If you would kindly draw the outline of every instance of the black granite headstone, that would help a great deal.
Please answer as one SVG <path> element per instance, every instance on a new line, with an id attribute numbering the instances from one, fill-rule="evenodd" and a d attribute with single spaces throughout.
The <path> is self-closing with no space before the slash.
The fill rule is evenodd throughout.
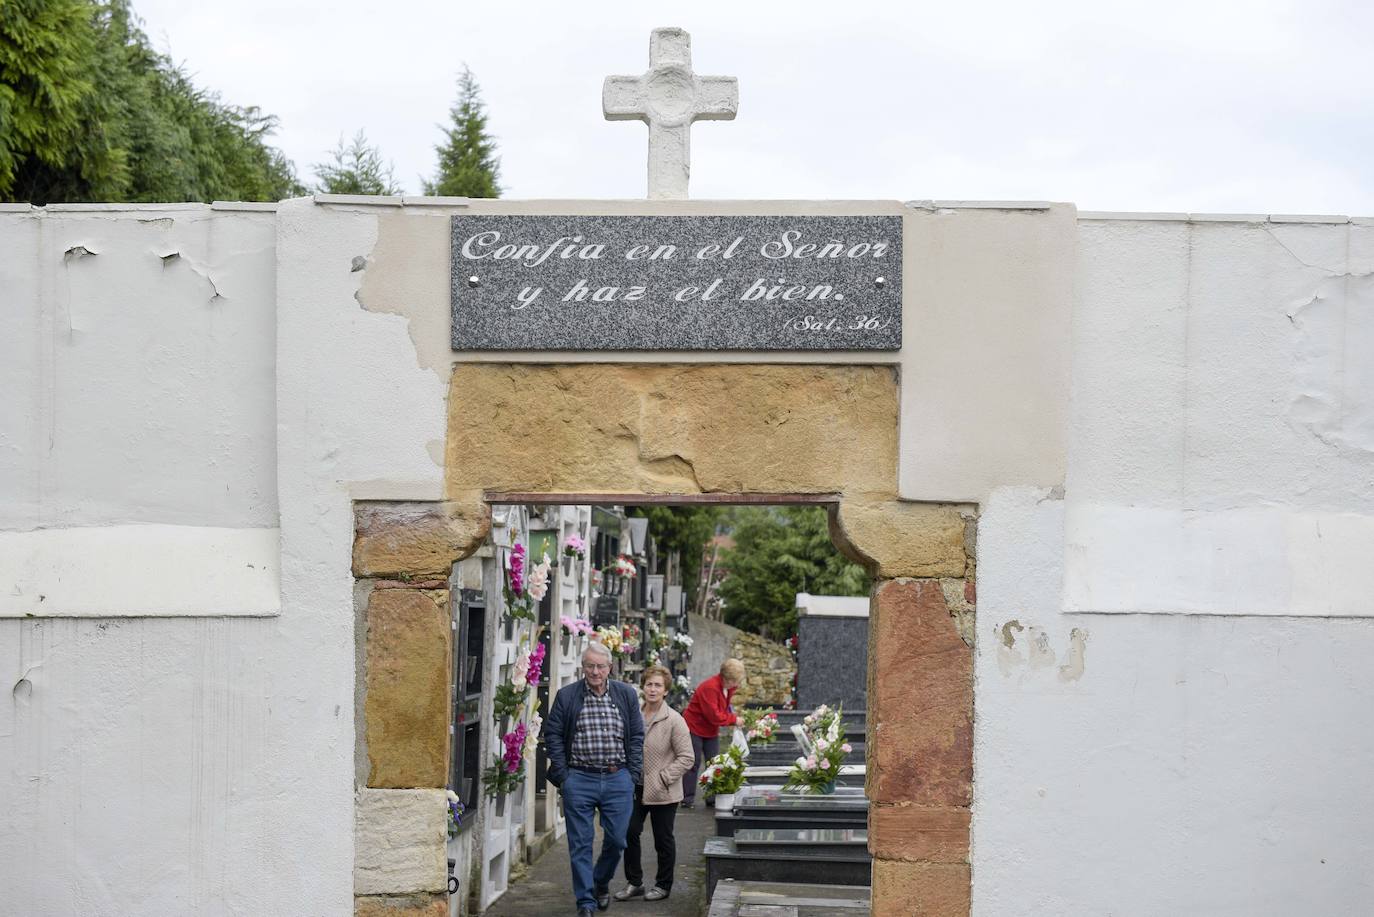
<path id="1" fill-rule="evenodd" d="M 808 711 L 822 704 L 842 707 L 846 713 L 866 711 L 868 624 L 868 617 L 842 616 L 801 615 L 798 620 L 797 708 Z"/>

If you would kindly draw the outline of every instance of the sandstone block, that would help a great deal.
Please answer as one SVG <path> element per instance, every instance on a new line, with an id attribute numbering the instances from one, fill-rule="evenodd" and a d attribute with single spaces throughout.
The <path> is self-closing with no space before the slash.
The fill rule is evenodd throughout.
<path id="1" fill-rule="evenodd" d="M 478 499 L 466 501 L 423 503 L 359 503 L 356 508 L 353 570 L 356 577 L 403 576 L 414 578 L 447 577 L 453 563 L 477 549 L 490 529 L 490 508 Z"/>
<path id="2" fill-rule="evenodd" d="M 880 577 L 963 577 L 967 568 L 965 545 L 966 520 L 959 506 L 891 501 L 873 503 L 847 499 L 831 511 L 831 535 L 842 552 Z"/>
<path id="3" fill-rule="evenodd" d="M 363 896 L 355 897 L 355 917 L 448 917 L 449 911 L 447 895 L 406 895 L 393 897 Z"/>
<path id="4" fill-rule="evenodd" d="M 512 492 L 775 493 L 859 493 L 895 495 L 897 465 L 897 378 L 891 367 L 733 364 L 456 364 L 451 377 L 446 465 L 449 494 L 486 489 Z M 531 434 L 540 437 L 539 449 L 528 448 Z"/>
<path id="5" fill-rule="evenodd" d="M 962 807 L 934 807 L 884 804 L 871 807 L 869 818 L 869 848 L 876 858 L 895 860 L 946 863 L 968 863 L 970 851 L 970 810 Z"/>
<path id="6" fill-rule="evenodd" d="M 368 786 L 389 788 L 442 787 L 447 783 L 448 753 L 450 643 L 451 638 L 446 591 L 389 589 L 372 591 L 367 605 L 365 646 L 366 664 L 364 719 L 366 745 L 370 764 Z"/>
<path id="7" fill-rule="evenodd" d="M 971 908 L 970 866 L 964 864 L 920 863 L 875 859 L 873 863 L 872 917 L 967 917 Z"/>
<path id="8" fill-rule="evenodd" d="M 963 640 L 945 602 L 940 582 L 933 580 L 898 580 L 882 583 L 877 590 L 870 622 L 868 796 L 875 803 L 910 803 L 916 805 L 966 807 L 971 803 L 972 759 L 972 652 Z"/>
<path id="9" fill-rule="evenodd" d="M 446 798 L 443 790 L 389 790 L 361 789 L 355 799 L 355 863 L 354 892 L 358 896 L 409 895 L 447 892 L 446 817 Z"/>

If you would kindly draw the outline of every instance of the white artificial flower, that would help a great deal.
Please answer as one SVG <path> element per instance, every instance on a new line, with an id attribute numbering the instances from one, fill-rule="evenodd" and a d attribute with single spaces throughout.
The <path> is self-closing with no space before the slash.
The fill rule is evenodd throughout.
<path id="1" fill-rule="evenodd" d="M 542 601 L 547 592 L 550 572 L 551 562 L 546 552 L 540 563 L 534 566 L 527 575 L 526 590 L 533 600 L 537 602 Z"/>

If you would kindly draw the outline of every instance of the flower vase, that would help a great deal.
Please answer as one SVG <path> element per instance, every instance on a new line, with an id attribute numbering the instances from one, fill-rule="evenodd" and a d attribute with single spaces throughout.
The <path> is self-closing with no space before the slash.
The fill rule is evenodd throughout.
<path id="1" fill-rule="evenodd" d="M 503 817 L 505 813 L 507 794 L 503 792 L 496 794 L 495 801 L 495 817 L 499 819 Z"/>
<path id="2" fill-rule="evenodd" d="M 728 813 L 732 811 L 736 797 L 736 793 L 720 793 L 715 796 L 714 801 L 715 811 L 724 813 Z"/>
<path id="3" fill-rule="evenodd" d="M 564 575 L 571 575 L 572 571 L 572 564 L 574 558 L 568 555 L 564 555 L 562 558 L 562 562 Z"/>
<path id="4" fill-rule="evenodd" d="M 832 780 L 828 782 L 820 785 L 816 788 L 818 793 L 824 795 L 829 795 L 834 794 L 836 785 L 835 781 Z"/>
<path id="5" fill-rule="evenodd" d="M 572 634 L 564 632 L 562 636 L 561 653 L 562 658 L 566 660 L 571 658 L 572 642 Z"/>

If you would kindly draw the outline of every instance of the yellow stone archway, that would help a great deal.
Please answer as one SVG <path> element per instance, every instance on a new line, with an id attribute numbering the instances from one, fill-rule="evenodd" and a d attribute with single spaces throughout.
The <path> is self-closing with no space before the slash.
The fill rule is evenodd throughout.
<path id="1" fill-rule="evenodd" d="M 552 502 L 718 499 L 800 498 L 829 505 L 832 536 L 842 550 L 874 574 L 869 643 L 868 778 L 874 915 L 966 915 L 970 907 L 969 820 L 972 789 L 972 651 L 976 512 L 973 506 L 901 502 L 897 497 L 898 380 L 895 368 L 881 366 L 713 364 L 485 364 L 455 365 L 450 384 L 445 452 L 446 502 L 358 505 L 353 560 L 354 575 L 373 584 L 360 633 L 364 705 L 360 725 L 369 788 L 443 788 L 448 770 L 448 639 L 446 578 L 452 565 L 476 550 L 490 529 L 490 503 L 534 499 Z M 419 888 L 409 902 L 358 897 L 357 913 L 436 914 L 443 895 Z"/>

